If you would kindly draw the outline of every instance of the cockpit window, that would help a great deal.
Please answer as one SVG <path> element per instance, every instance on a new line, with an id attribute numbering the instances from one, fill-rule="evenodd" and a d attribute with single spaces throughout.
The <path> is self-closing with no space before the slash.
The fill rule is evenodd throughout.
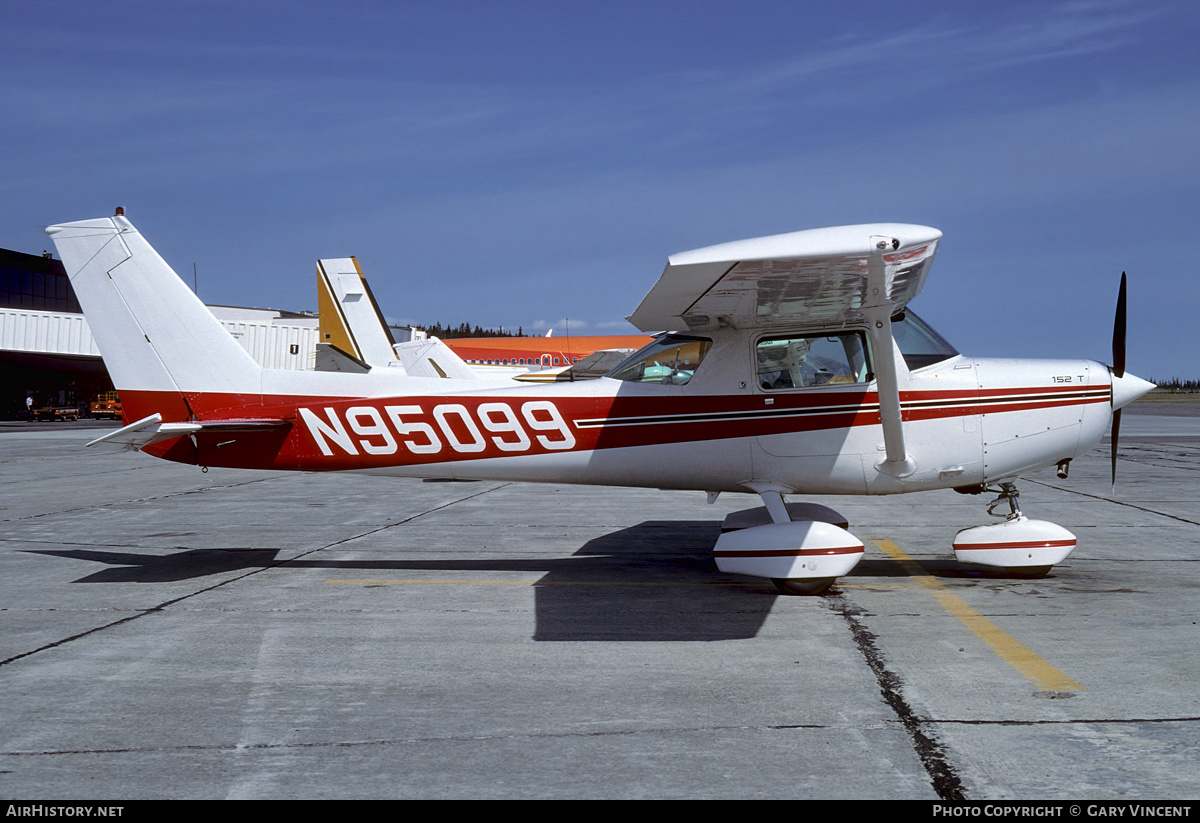
<path id="1" fill-rule="evenodd" d="M 760 388 L 766 390 L 778 390 L 836 384 L 853 384 L 866 383 L 873 379 L 865 337 L 862 332 L 844 332 L 835 334 L 821 333 L 767 338 L 759 341 L 756 346 L 757 379 Z"/>
<path id="2" fill-rule="evenodd" d="M 674 334 L 665 334 L 629 357 L 609 373 L 608 377 L 624 381 L 673 385 L 684 385 L 688 383 L 712 345 L 711 339 Z"/>
<path id="3" fill-rule="evenodd" d="M 956 349 L 914 313 L 907 308 L 899 317 L 893 317 L 891 325 L 893 336 L 910 370 L 919 369 L 946 360 L 959 354 Z"/>

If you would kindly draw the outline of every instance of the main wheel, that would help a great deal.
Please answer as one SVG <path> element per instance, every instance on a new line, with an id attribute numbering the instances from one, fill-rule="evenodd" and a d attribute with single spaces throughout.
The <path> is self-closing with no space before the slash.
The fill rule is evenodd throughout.
<path id="1" fill-rule="evenodd" d="M 836 578 L 832 577 L 824 578 L 806 578 L 800 579 L 772 578 L 772 583 L 780 593 L 791 596 L 808 596 L 821 594 L 825 591 L 835 582 Z"/>

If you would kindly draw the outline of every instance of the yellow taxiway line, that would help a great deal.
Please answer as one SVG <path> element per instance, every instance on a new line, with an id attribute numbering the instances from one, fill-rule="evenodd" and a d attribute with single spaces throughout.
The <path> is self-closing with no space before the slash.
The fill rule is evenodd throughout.
<path id="1" fill-rule="evenodd" d="M 1086 688 L 1046 661 L 1030 649 L 1013 638 L 967 604 L 888 539 L 873 539 L 875 543 L 907 572 L 914 581 L 934 596 L 942 606 L 982 640 L 1003 660 L 1044 691 L 1082 691 Z"/>
<path id="2" fill-rule="evenodd" d="M 928 592 L 947 610 L 983 641 L 1003 660 L 1044 691 L 1082 691 L 1086 688 L 1049 663 L 1030 649 L 1006 633 L 947 588 L 890 540 L 875 538 L 874 542 L 894 561 L 901 566 L 915 583 Z M 723 586 L 762 586 L 763 582 L 738 584 L 726 581 L 704 584 L 689 583 L 590 581 L 519 581 L 467 580 L 331 579 L 324 582 L 331 584 L 386 585 L 507 585 L 530 586 L 564 585 L 672 586 L 718 585 Z"/>

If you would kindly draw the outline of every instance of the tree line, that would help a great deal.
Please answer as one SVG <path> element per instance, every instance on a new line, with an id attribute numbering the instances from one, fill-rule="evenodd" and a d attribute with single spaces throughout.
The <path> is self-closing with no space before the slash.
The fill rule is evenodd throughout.
<path id="1" fill-rule="evenodd" d="M 1190 392 L 1200 391 L 1200 380 L 1195 379 L 1182 380 L 1176 376 L 1168 380 L 1150 379 L 1159 389 Z"/>
<path id="2" fill-rule="evenodd" d="M 440 339 L 471 338 L 526 337 L 520 325 L 516 332 L 504 330 L 501 326 L 494 329 L 469 324 L 465 322 L 455 326 L 444 326 L 439 322 L 430 325 L 417 327 L 426 331 L 429 335 Z"/>

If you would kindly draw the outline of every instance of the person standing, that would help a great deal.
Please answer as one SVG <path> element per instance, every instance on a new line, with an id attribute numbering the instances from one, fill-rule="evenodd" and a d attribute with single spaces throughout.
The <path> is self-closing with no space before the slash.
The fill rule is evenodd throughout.
<path id="1" fill-rule="evenodd" d="M 33 412 L 33 399 L 31 395 L 27 395 L 25 403 L 27 412 L 27 422 L 33 422 L 34 417 Z"/>

